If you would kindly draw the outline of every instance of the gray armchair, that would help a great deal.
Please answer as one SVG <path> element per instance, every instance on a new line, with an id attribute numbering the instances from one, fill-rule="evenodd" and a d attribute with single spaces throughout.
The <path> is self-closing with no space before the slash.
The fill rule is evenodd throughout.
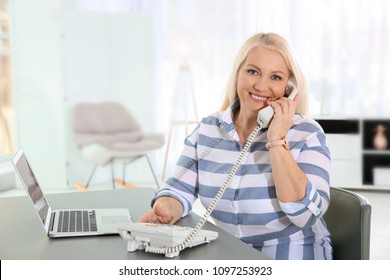
<path id="1" fill-rule="evenodd" d="M 115 182 L 120 183 L 125 186 L 130 186 L 130 184 L 126 184 L 126 165 L 145 156 L 158 188 L 158 181 L 147 154 L 151 151 L 161 148 L 164 144 L 164 135 L 156 133 L 144 133 L 139 123 L 129 111 L 121 104 L 117 102 L 83 102 L 75 105 L 73 109 L 72 116 L 74 139 L 76 144 L 79 148 L 83 157 L 88 161 L 94 164 L 93 170 L 85 186 L 80 185 L 86 191 L 98 166 L 104 166 L 111 163 L 112 179 L 113 188 L 115 188 Z M 123 175 L 122 180 L 114 179 L 114 170 L 113 166 L 114 162 L 119 162 L 123 164 Z"/>
<path id="2" fill-rule="evenodd" d="M 365 260 L 369 259 L 370 247 L 371 207 L 371 206 L 368 200 L 359 194 L 347 190 L 334 187 L 330 187 L 330 205 L 324 217 L 331 235 L 331 239 L 333 244 L 333 258 L 336 260 Z"/>

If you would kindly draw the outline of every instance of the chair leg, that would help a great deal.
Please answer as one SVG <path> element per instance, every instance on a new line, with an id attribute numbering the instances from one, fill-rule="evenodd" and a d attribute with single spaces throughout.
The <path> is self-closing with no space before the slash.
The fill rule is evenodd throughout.
<path id="1" fill-rule="evenodd" d="M 87 189 L 95 173 L 98 166 L 99 165 L 95 165 L 89 178 L 85 186 L 84 185 L 85 190 Z M 115 184 L 114 171 L 113 160 L 111 160 L 110 163 L 111 167 L 112 183 L 113 189 L 117 188 L 116 187 Z"/>
<path id="2" fill-rule="evenodd" d="M 137 160 L 143 156 L 139 156 L 135 158 L 128 162 L 125 162 L 123 165 L 123 171 L 122 180 L 124 184 L 126 181 L 125 177 L 126 175 L 126 166 L 131 163 Z"/>
<path id="3" fill-rule="evenodd" d="M 142 155 L 129 162 L 123 164 L 123 183 L 127 182 L 125 180 L 126 166 L 131 163 L 138 159 L 143 158 L 141 157 L 146 157 L 147 161 L 149 166 L 154 179 L 157 187 L 159 190 L 160 186 L 157 177 L 154 171 L 148 156 L 145 154 Z"/>
<path id="4" fill-rule="evenodd" d="M 152 174 L 156 183 L 158 190 L 160 187 L 160 186 L 155 173 L 152 166 L 148 156 L 145 154 L 146 155 L 142 155 L 146 157 L 148 163 Z"/>
<path id="5" fill-rule="evenodd" d="M 86 190 L 87 189 L 92 179 L 93 175 L 94 175 L 98 165 L 95 165 L 91 174 L 85 186 Z"/>
<path id="6" fill-rule="evenodd" d="M 114 166 L 113 161 L 115 160 L 111 160 L 110 163 L 111 167 L 112 183 L 113 189 L 114 191 L 116 187 L 115 186 L 114 170 Z"/>

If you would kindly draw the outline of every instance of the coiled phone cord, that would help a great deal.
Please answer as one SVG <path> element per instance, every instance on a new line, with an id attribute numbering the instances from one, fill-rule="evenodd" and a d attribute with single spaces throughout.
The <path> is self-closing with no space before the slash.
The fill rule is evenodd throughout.
<path id="1" fill-rule="evenodd" d="M 227 178 L 225 182 L 218 192 L 213 200 L 206 210 L 206 211 L 202 218 L 198 222 L 194 228 L 185 240 L 180 244 L 174 246 L 168 247 L 145 246 L 145 252 L 149 252 L 157 254 L 171 254 L 179 252 L 187 247 L 196 236 L 203 226 L 211 214 L 226 190 L 237 171 L 249 149 L 255 137 L 260 130 L 262 125 L 258 125 L 252 132 L 249 136 L 245 145 L 239 156 L 237 161 L 229 173 Z"/>

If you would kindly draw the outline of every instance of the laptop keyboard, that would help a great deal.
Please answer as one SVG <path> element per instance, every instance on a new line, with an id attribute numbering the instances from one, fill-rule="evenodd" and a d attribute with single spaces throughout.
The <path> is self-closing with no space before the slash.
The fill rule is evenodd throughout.
<path id="1" fill-rule="evenodd" d="M 74 211 L 72 210 L 68 211 L 59 211 L 58 232 L 96 232 L 97 230 L 96 218 L 96 214 L 94 210 L 90 211 L 86 210 L 78 210 Z"/>

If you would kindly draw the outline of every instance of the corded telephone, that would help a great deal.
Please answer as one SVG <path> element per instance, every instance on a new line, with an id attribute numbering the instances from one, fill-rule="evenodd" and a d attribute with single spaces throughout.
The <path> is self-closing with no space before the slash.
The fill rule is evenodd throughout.
<path id="1" fill-rule="evenodd" d="M 254 139 L 258 132 L 263 128 L 268 127 L 273 117 L 274 111 L 271 106 L 268 106 L 259 111 L 257 120 L 259 125 L 255 128 L 249 136 L 244 147 L 241 152 L 237 161 L 229 173 L 226 180 L 211 203 L 202 217 L 194 228 L 168 225 L 163 224 L 137 223 L 119 224 L 118 229 L 119 233 L 123 239 L 127 240 L 128 244 L 127 248 L 129 252 L 145 249 L 145 251 L 164 255 L 171 258 L 177 256 L 182 249 L 210 242 L 218 237 L 218 233 L 213 231 L 203 230 L 201 229 L 209 217 L 230 183 L 242 162 Z M 290 80 L 286 88 L 286 94 L 293 101 L 298 91 Z M 213 142 L 205 152 L 208 153 L 217 143 Z"/>

